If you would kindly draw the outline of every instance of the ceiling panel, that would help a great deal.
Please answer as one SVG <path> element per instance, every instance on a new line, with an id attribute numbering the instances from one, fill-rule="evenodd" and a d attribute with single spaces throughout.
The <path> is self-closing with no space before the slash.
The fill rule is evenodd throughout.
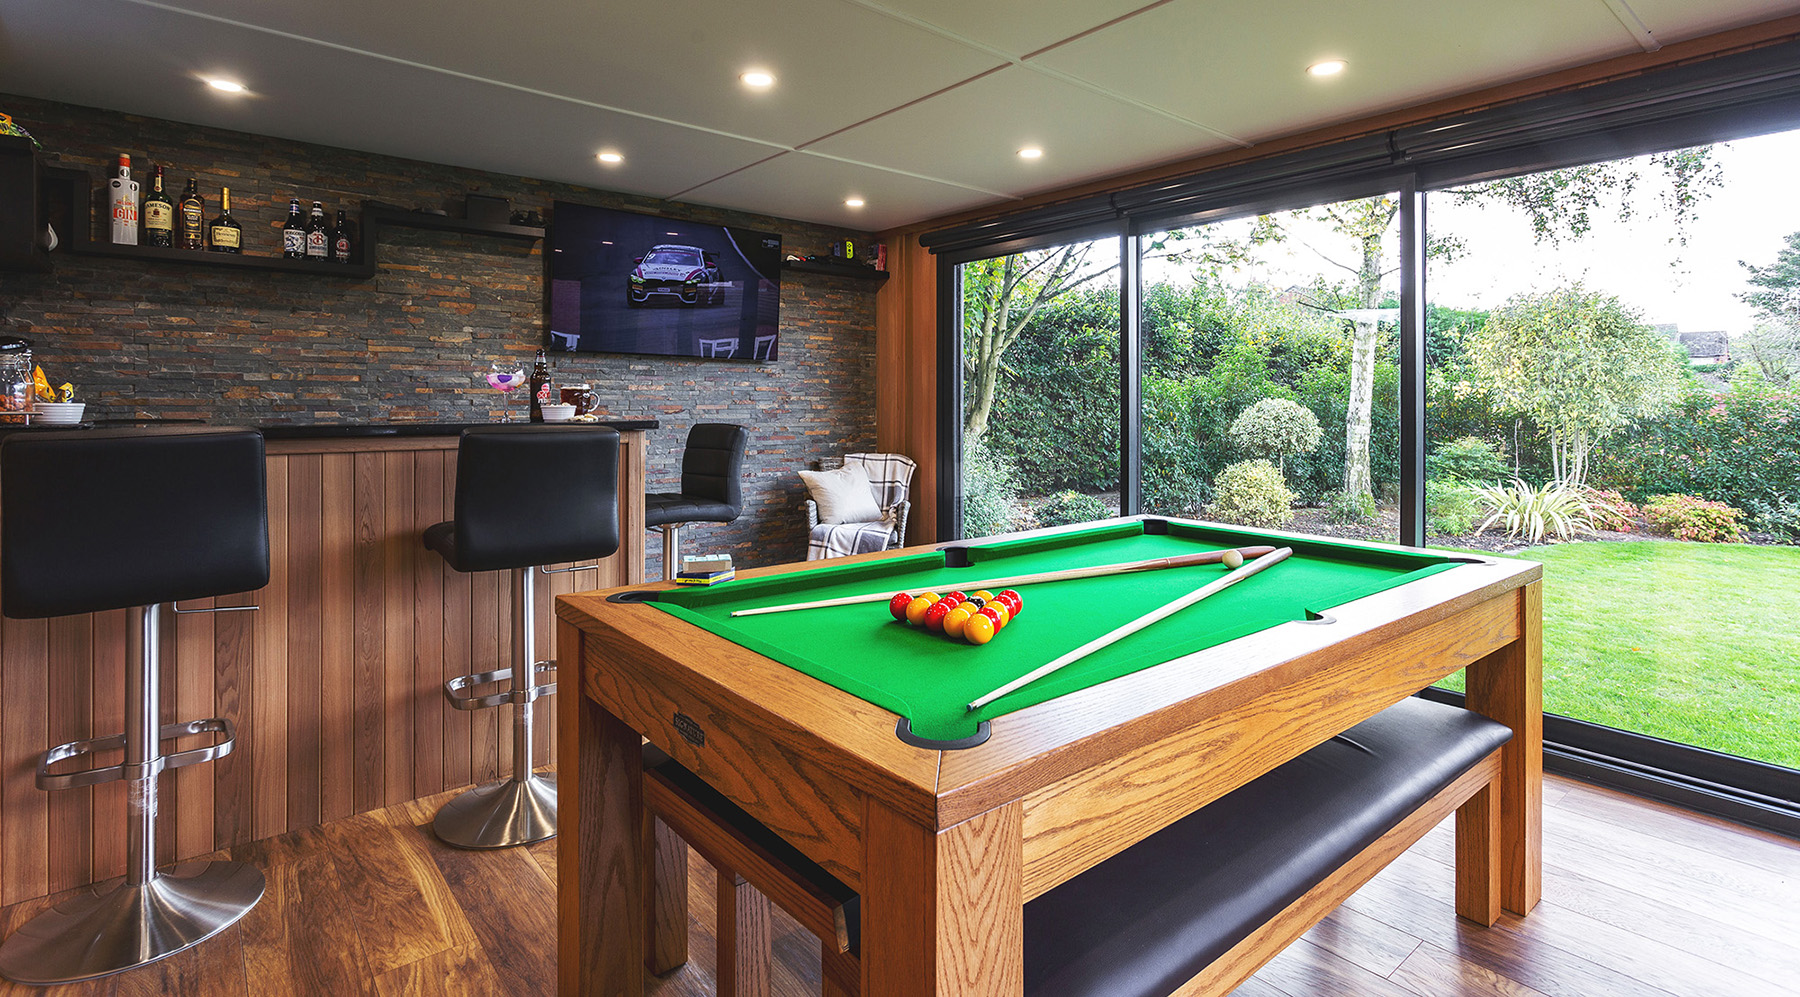
<path id="1" fill-rule="evenodd" d="M 1153 0 L 985 0 L 976 4 L 963 0 L 854 0 L 867 6 L 891 9 L 1015 57 L 1023 56 L 1151 5 Z"/>
<path id="2" fill-rule="evenodd" d="M 1800 0 L 1730 0 L 1726 2 L 1696 2 L 1692 0 L 1627 0 L 1629 6 L 1660 41 L 1666 44 L 1784 16 L 1800 14 Z"/>
<path id="3" fill-rule="evenodd" d="M 807 150 L 887 166 L 1015 196 L 1060 186 L 1116 171 L 1119 163 L 1153 164 L 1231 147 L 1231 143 L 1172 119 L 1091 92 L 1025 68 L 1012 67 L 808 146 Z M 1021 160 L 1017 150 L 1028 145 L 1042 147 L 1046 154 L 1036 161 Z"/>
<path id="4" fill-rule="evenodd" d="M 1446 3 L 1441 0 L 1386 0 L 1379 4 L 1319 3 L 1308 0 L 1177 0 L 1042 56 L 1043 64 L 1245 140 L 1260 140 L 1612 56 L 1640 51 L 1634 39 L 1600 0 L 1510 0 L 1504 3 Z M 1322 80 L 1305 75 L 1306 66 L 1330 57 L 1349 61 L 1345 75 Z"/>
<path id="5" fill-rule="evenodd" d="M 181 7 L 430 65 L 789 146 L 808 141 L 996 66 L 995 57 L 842 0 L 661 0 L 647 4 L 569 0 L 434 4 L 340 0 L 173 0 Z M 737 77 L 749 67 L 764 67 L 778 77 L 778 86 L 761 94 L 744 88 Z"/>
<path id="6" fill-rule="evenodd" d="M 0 39 L 0 89 L 151 116 L 260 133 L 419 160 L 543 178 L 661 197 L 776 153 L 778 149 L 560 101 L 323 48 L 299 48 L 270 36 L 109 0 L 84 0 L 79 4 L 30 3 L 8 8 Z M 246 97 L 223 97 L 196 81 L 195 74 L 255 66 L 247 79 L 307 79 L 306 86 L 278 87 Z M 96 13 L 106 17 L 130 16 L 132 32 L 116 34 L 79 30 Z M 628 150 L 628 160 L 617 168 L 602 167 L 594 157 L 602 145 Z M 232 56 L 208 61 L 203 52 L 229 52 Z M 53 149 L 55 136 L 39 133 L 40 140 Z"/>
<path id="7" fill-rule="evenodd" d="M 724 207 L 757 204 L 759 210 L 776 216 L 876 232 L 913 221 L 1001 200 L 991 194 L 801 153 L 789 153 L 688 191 L 680 200 Z M 863 197 L 866 207 L 851 210 L 842 203 L 849 196 Z"/>

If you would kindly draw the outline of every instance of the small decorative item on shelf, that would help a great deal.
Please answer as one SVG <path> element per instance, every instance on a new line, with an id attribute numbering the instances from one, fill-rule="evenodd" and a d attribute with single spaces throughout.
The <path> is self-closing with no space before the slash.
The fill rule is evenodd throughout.
<path id="1" fill-rule="evenodd" d="M 31 140 L 34 148 L 39 150 L 43 147 L 26 129 L 14 122 L 11 116 L 0 112 L 0 135 L 24 137 Z"/>
<path id="2" fill-rule="evenodd" d="M 544 218 L 538 210 L 532 209 L 523 211 L 516 211 L 512 213 L 510 221 L 514 226 L 537 228 L 544 227 Z"/>
<path id="3" fill-rule="evenodd" d="M 29 422 L 35 399 L 35 388 L 30 340 L 14 336 L 0 337 L 0 423 L 24 424 Z"/>

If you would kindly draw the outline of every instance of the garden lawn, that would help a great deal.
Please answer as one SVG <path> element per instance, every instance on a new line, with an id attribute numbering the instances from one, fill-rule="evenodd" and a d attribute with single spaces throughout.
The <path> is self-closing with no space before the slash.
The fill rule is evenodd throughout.
<path id="1" fill-rule="evenodd" d="M 1518 555 L 1544 564 L 1544 708 L 1549 712 L 1800 769 L 1800 585 L 1800 547 L 1634 541 L 1569 543 L 1528 549 Z"/>

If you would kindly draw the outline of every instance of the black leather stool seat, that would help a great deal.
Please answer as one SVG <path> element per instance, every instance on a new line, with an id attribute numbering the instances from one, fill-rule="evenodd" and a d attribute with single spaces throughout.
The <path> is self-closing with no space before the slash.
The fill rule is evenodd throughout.
<path id="1" fill-rule="evenodd" d="M 37 618 L 101 611 L 256 590 L 267 584 L 270 570 L 263 437 L 252 429 L 145 429 L 14 433 L 4 442 L 5 516 L 0 523 L 5 616 Z"/>
<path id="2" fill-rule="evenodd" d="M 699 423 L 690 430 L 682 460 L 682 480 L 680 493 L 650 493 L 645 496 L 644 526 L 651 527 L 698 522 L 727 523 L 737 519 L 742 509 L 741 479 L 748 434 L 744 427 L 730 424 Z"/>
<path id="3" fill-rule="evenodd" d="M 610 556 L 620 544 L 617 510 L 618 432 L 606 427 L 518 425 L 466 429 L 459 440 L 454 519 L 428 527 L 421 536 L 426 547 L 440 554 L 458 572 L 524 568 Z"/>
<path id="4" fill-rule="evenodd" d="M 1028 903 L 1024 915 L 1025 994 L 1029 997 L 1167 997 L 1512 737 L 1509 728 L 1468 711 L 1412 697 L 1281 766 Z"/>

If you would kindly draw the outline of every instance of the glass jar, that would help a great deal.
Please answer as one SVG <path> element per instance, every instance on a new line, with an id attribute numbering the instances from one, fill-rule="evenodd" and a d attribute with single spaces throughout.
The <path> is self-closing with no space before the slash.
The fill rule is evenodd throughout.
<path id="1" fill-rule="evenodd" d="M 0 421 L 24 421 L 24 414 L 32 411 L 34 404 L 33 361 L 29 342 L 16 337 L 5 337 L 0 343 Z"/>

